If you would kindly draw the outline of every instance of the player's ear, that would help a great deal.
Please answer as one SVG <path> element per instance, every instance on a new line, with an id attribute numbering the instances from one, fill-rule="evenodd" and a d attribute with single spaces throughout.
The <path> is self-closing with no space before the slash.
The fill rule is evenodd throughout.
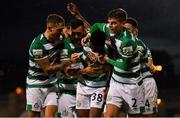
<path id="1" fill-rule="evenodd" d="M 138 30 L 139 32 L 138 28 L 135 28 L 136 37 L 137 35 L 138 37 Z"/>
<path id="2" fill-rule="evenodd" d="M 52 32 L 52 24 L 48 23 L 47 26 L 47 30 L 51 32 Z"/>

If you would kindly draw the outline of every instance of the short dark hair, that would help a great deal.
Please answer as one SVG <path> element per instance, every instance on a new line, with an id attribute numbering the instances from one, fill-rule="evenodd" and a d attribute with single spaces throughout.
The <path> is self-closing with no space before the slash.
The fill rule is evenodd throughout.
<path id="1" fill-rule="evenodd" d="M 51 23 L 56 24 L 61 23 L 65 23 L 65 21 L 63 17 L 57 14 L 49 14 L 47 17 L 46 22 L 47 24 Z"/>
<path id="2" fill-rule="evenodd" d="M 74 19 L 70 21 L 70 25 L 72 29 L 75 29 L 79 27 L 79 26 L 83 26 L 84 28 L 84 24 L 82 20 L 78 19 Z"/>
<path id="3" fill-rule="evenodd" d="M 106 34 L 102 31 L 98 30 L 95 30 L 91 35 L 90 43 L 92 47 L 95 47 L 92 49 L 95 53 L 96 52 L 104 54 L 105 52 L 104 47 L 106 38 Z"/>
<path id="4" fill-rule="evenodd" d="M 137 20 L 131 17 L 129 17 L 126 22 L 127 23 L 131 24 L 133 27 L 138 28 L 138 24 Z"/>
<path id="5" fill-rule="evenodd" d="M 111 10 L 108 14 L 108 18 L 114 18 L 119 19 L 117 20 L 121 22 L 126 21 L 127 17 L 127 12 L 124 10 L 120 8 L 115 9 Z"/>

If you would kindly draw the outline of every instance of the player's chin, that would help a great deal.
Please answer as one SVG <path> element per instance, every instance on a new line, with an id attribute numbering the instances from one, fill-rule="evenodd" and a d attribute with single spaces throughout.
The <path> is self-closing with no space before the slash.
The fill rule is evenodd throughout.
<path id="1" fill-rule="evenodd" d="M 115 30 L 114 29 L 110 29 L 110 32 L 114 34 L 115 34 Z"/>

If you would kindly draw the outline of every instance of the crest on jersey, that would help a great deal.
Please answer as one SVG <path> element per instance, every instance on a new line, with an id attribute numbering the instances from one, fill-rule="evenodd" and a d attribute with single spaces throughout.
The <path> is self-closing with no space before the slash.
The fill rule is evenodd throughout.
<path id="1" fill-rule="evenodd" d="M 37 58 L 39 58 L 43 56 L 43 50 L 41 49 L 33 49 L 33 51 L 32 51 L 34 56 Z"/>
<path id="2" fill-rule="evenodd" d="M 64 57 L 68 56 L 68 49 L 62 49 L 60 53 L 60 56 Z"/>
<path id="3" fill-rule="evenodd" d="M 34 106 L 34 108 L 38 109 L 40 107 L 38 103 L 35 103 Z"/>
<path id="4" fill-rule="evenodd" d="M 127 47 L 124 47 L 123 50 L 123 54 L 127 56 L 131 56 L 133 53 L 133 47 L 131 46 Z"/>

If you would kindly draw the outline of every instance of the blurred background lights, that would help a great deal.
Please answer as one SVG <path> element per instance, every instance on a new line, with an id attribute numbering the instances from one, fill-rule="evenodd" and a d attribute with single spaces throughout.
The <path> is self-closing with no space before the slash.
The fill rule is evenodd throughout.
<path id="1" fill-rule="evenodd" d="M 17 95 L 21 95 L 24 94 L 24 89 L 21 87 L 17 87 L 15 91 Z"/>

